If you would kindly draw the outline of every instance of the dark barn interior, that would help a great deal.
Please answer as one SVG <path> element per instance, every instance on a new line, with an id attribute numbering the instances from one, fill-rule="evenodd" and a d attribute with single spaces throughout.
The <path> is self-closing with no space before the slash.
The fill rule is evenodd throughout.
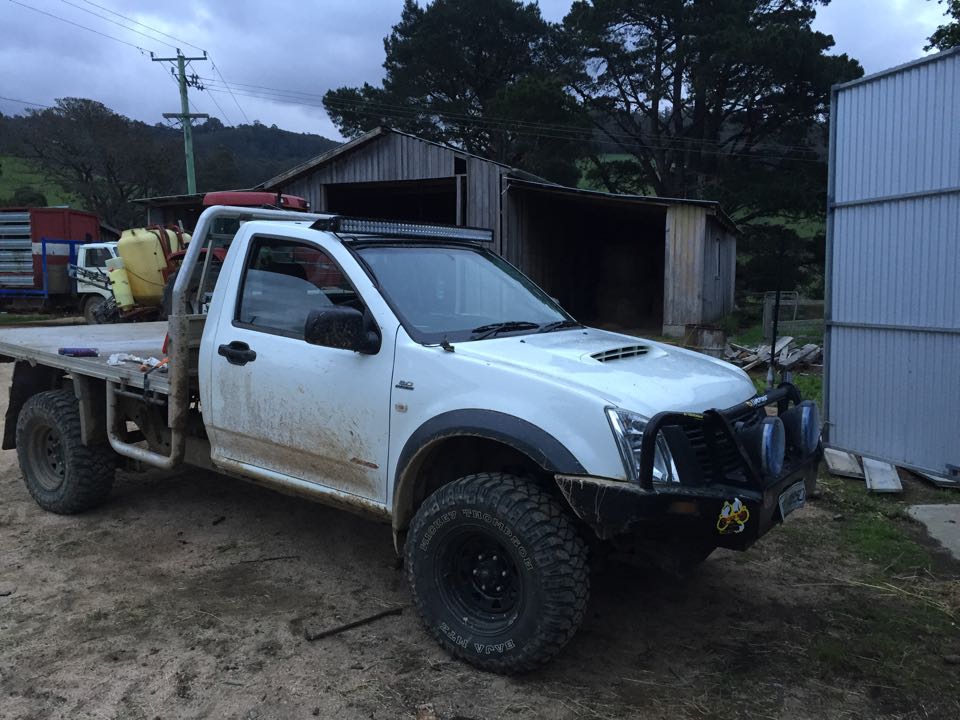
<path id="1" fill-rule="evenodd" d="M 659 333 L 663 322 L 665 207 L 646 206 L 587 195 L 565 194 L 552 190 L 510 189 L 510 200 L 512 221 L 522 223 L 525 245 L 520 254 L 521 265 L 532 278 L 552 295 L 574 316 L 584 322 L 609 328 Z"/>
<path id="2" fill-rule="evenodd" d="M 716 202 L 616 194 L 558 185 L 508 165 L 385 127 L 379 127 L 264 182 L 258 189 L 304 197 L 316 211 L 382 218 L 474 226 L 494 230 L 492 249 L 521 269 L 585 323 L 635 334 L 683 336 L 688 325 L 716 321 L 732 309 L 737 229 Z"/>
<path id="3" fill-rule="evenodd" d="M 645 206 L 604 197 L 558 192 L 555 187 L 540 189 L 510 188 L 508 214 L 522 225 L 524 244 L 519 256 L 520 266 L 577 318 L 588 323 L 616 329 L 643 330 L 659 334 L 663 321 L 665 207 Z M 327 211 L 366 217 L 455 224 L 462 221 L 467 194 L 462 187 L 458 202 L 457 184 L 461 180 L 455 176 L 428 180 L 332 184 L 325 186 Z"/>
<path id="4" fill-rule="evenodd" d="M 453 224 L 457 224 L 457 177 L 389 182 L 351 183 L 329 184 L 326 188 L 326 211 L 354 216 Z"/>

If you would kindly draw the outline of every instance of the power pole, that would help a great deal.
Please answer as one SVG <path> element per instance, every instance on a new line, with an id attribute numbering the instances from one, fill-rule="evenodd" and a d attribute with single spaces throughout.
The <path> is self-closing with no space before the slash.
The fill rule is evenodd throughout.
<path id="1" fill-rule="evenodd" d="M 175 75 L 179 86 L 181 105 L 181 111 L 177 113 L 163 113 L 163 118 L 175 118 L 181 121 L 183 132 L 188 194 L 196 194 L 195 168 L 192 133 L 192 120 L 197 119 L 207 119 L 210 115 L 203 113 L 190 113 L 187 87 L 193 87 L 202 90 L 203 88 L 195 74 L 189 77 L 186 74 L 186 64 L 191 61 L 207 60 L 206 52 L 203 57 L 185 57 L 178 47 L 176 57 L 168 58 L 161 58 L 151 57 L 152 61 L 161 62 L 176 62 L 177 68 Z"/>

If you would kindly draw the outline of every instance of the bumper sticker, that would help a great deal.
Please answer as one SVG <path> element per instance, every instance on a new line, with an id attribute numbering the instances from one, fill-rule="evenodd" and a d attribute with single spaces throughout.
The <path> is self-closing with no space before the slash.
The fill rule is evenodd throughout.
<path id="1" fill-rule="evenodd" d="M 743 531 L 750 515 L 748 507 L 738 498 L 736 498 L 732 501 L 725 501 L 718 518 L 716 526 L 720 535 L 731 534 L 736 534 Z"/>

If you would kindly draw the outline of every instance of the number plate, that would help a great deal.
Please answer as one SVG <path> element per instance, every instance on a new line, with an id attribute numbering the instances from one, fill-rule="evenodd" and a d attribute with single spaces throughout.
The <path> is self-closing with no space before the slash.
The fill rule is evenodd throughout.
<path id="1" fill-rule="evenodd" d="M 779 496 L 779 506 L 782 518 L 784 518 L 793 511 L 801 507 L 805 504 L 806 494 L 805 485 L 802 481 L 792 485 Z"/>

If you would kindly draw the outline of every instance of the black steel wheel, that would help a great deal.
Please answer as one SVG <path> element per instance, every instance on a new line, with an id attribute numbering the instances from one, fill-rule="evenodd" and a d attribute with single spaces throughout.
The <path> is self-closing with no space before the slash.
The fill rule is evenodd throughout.
<path id="1" fill-rule="evenodd" d="M 62 514 L 70 514 L 84 511 L 100 505 L 109 494 L 114 478 L 115 456 L 109 446 L 87 446 L 82 443 L 78 405 L 73 393 L 61 389 L 36 394 L 27 401 L 20 412 L 17 424 L 16 441 L 19 464 L 28 490 L 36 502 L 45 510 Z"/>
<path id="2" fill-rule="evenodd" d="M 522 597 L 522 586 L 517 565 L 508 549 L 491 534 L 465 528 L 445 543 L 442 555 L 435 564 L 435 578 L 438 590 L 447 606 L 455 610 L 459 616 L 473 617 L 477 632 L 489 634 L 508 628 L 517 616 Z"/>
<path id="3" fill-rule="evenodd" d="M 581 623 L 589 592 L 587 549 L 567 511 L 557 500 L 530 480 L 500 472 L 467 476 L 437 490 L 419 507 L 406 539 L 405 554 L 408 581 L 416 608 L 427 629 L 451 654 L 485 670 L 509 674 L 529 671 L 552 659 L 573 636 Z"/>
<path id="4" fill-rule="evenodd" d="M 103 296 L 95 294 L 90 294 L 84 301 L 82 310 L 84 318 L 87 324 L 100 324 L 101 322 L 99 318 L 98 311 L 100 307 L 106 300 Z"/>

